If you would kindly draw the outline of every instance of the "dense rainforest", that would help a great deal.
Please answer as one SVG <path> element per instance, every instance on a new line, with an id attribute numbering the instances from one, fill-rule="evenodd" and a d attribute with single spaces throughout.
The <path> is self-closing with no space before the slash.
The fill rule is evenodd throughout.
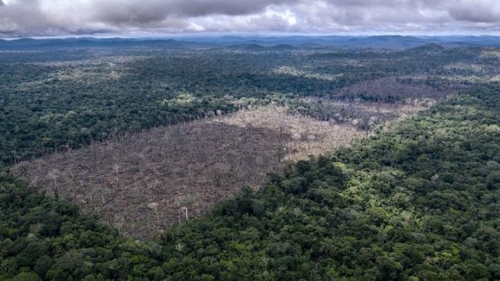
<path id="1" fill-rule="evenodd" d="M 168 79 L 137 79 L 138 83 L 150 83 L 141 96 L 132 86 L 116 86 L 124 81 L 93 83 L 84 90 L 72 86 L 75 80 L 43 80 L 55 86 L 35 85 L 42 93 L 30 95 L 28 75 L 47 75 L 46 71 L 14 74 L 35 67 L 65 68 L 70 66 L 24 65 L 17 68 L 8 67 L 12 62 L 2 64 L 1 78 L 16 81 L 2 88 L 2 150 L 4 165 L 0 177 L 0 280 L 496 280 L 500 279 L 500 84 L 492 79 L 479 81 L 479 77 L 495 77 L 497 57 L 487 57 L 478 49 L 438 49 L 430 46 L 403 51 L 338 53 L 334 52 L 315 52 L 295 57 L 285 51 L 283 60 L 289 64 L 290 56 L 307 64 L 310 68 L 296 62 L 294 67 L 300 71 L 281 67 L 284 61 L 253 59 L 252 63 L 276 64 L 267 68 L 246 66 L 237 80 L 226 78 L 238 72 L 217 70 L 203 78 L 203 71 L 186 71 L 177 77 L 201 74 L 201 78 L 186 78 L 182 91 L 169 98 L 159 92 L 159 83 Z M 239 194 L 218 203 L 204 218 L 187 220 L 151 240 L 141 241 L 120 235 L 118 231 L 100 222 L 97 215 L 85 214 L 62 198 L 47 196 L 9 173 L 9 164 L 68 146 L 75 148 L 130 128 L 134 130 L 199 118 L 209 112 L 236 110 L 254 103 L 283 103 L 290 109 L 320 119 L 343 119 L 345 108 L 329 107 L 321 100 L 405 102 L 412 93 L 396 93 L 415 86 L 425 89 L 417 99 L 432 98 L 438 102 L 416 116 L 382 126 L 370 127 L 371 136 L 329 153 L 287 165 L 281 173 L 269 174 L 259 191 L 244 187 Z M 245 60 L 245 56 L 235 55 L 207 65 L 214 68 L 226 64 L 240 65 L 234 57 Z M 126 71 L 143 71 L 162 61 L 153 59 L 144 61 L 144 69 L 133 67 Z M 355 70 L 332 70 L 338 57 Z M 273 71 L 269 79 L 255 77 L 264 69 Z M 300 98 L 312 95 L 321 99 L 313 104 Z M 339 81 L 331 76 L 344 72 L 349 79 Z M 466 62 L 482 66 L 482 72 L 466 67 Z M 157 111 L 159 100 L 168 105 L 163 113 Z M 385 81 L 393 81 L 391 86 L 378 90 Z M 221 74 L 220 80 L 209 80 L 213 73 Z M 147 118 L 149 114 L 166 117 L 161 120 Z M 313 72 L 310 65 L 313 58 L 318 60 Z M 164 72 L 173 77 L 179 68 Z M 177 89 L 172 82 L 162 90 Z M 115 103 L 115 98 L 134 99 Z M 161 75 L 151 69 L 146 75 Z M 240 91 L 228 82 L 242 85 Z M 186 105 L 190 105 L 185 113 L 178 111 Z M 190 68 L 186 58 L 180 65 Z M 128 110 L 109 110 L 119 106 Z M 204 84 L 189 83 L 200 79 Z M 255 90 L 245 97 L 248 88 Z M 81 79 L 98 79 L 97 75 Z M 454 82 L 450 77 L 463 77 Z M 204 59 L 218 58 L 213 54 Z M 425 79 L 416 79 L 425 73 Z M 171 79 L 177 83 L 183 78 Z"/>
<path id="2" fill-rule="evenodd" d="M 389 51 L 366 50 L 356 51 L 300 49 L 292 51 L 273 48 L 248 52 L 244 46 L 236 49 L 179 50 L 147 48 L 133 49 L 124 48 L 68 49 L 46 51 L 30 50 L 11 52 L 0 52 L 0 81 L 2 85 L 0 95 L 0 161 L 10 164 L 67 148 L 78 148 L 94 141 L 106 140 L 126 131 L 137 131 L 161 125 L 168 125 L 216 115 L 217 111 L 228 113 L 248 106 L 271 103 L 290 104 L 291 111 L 303 106 L 299 98 L 312 96 L 351 101 L 358 100 L 395 103 L 410 98 L 441 98 L 460 90 L 480 73 L 482 78 L 498 75 L 496 65 L 500 59 L 494 55 L 484 57 L 482 49 L 462 48 L 437 49 L 432 45 L 407 50 Z M 317 110 L 307 107 L 300 112 L 318 117 Z M 339 109 L 327 115 L 344 114 Z"/>

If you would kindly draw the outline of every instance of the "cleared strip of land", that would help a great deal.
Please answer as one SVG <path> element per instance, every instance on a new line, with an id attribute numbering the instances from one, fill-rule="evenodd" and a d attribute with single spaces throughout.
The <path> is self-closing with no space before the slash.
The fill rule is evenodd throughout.
<path id="1" fill-rule="evenodd" d="M 60 153 L 20 164 L 13 169 L 16 174 L 23 176 L 34 186 L 42 188 L 49 194 L 53 195 L 57 192 L 60 196 L 78 204 L 84 211 L 98 214 L 105 222 L 118 228 L 123 234 L 142 239 L 157 235 L 163 229 L 186 219 L 203 215 L 214 203 L 246 186 L 258 188 L 267 173 L 280 171 L 285 162 L 307 159 L 308 155 L 325 153 L 336 147 L 347 144 L 354 139 L 366 136 L 368 132 L 358 130 L 353 124 L 347 123 L 341 125 L 326 121 L 320 121 L 306 116 L 289 114 L 286 108 L 269 106 L 240 111 L 233 114 L 130 134 L 102 143 L 95 143 L 85 148 Z"/>
<path id="2" fill-rule="evenodd" d="M 340 126 L 318 121 L 308 117 L 287 114 L 284 108 L 266 107 L 237 113 L 213 119 L 207 119 L 174 126 L 158 128 L 135 134 L 125 135 L 116 140 L 103 143 L 96 143 L 83 149 L 64 152 L 21 164 L 15 168 L 17 173 L 26 177 L 32 185 L 45 188 L 50 195 L 55 193 L 76 203 L 88 212 L 95 212 L 106 222 L 117 227 L 125 234 L 140 238 L 146 238 L 157 233 L 163 228 L 174 224 L 186 218 L 186 208 L 189 217 L 199 216 L 217 201 L 245 186 L 258 187 L 267 172 L 279 171 L 284 161 L 305 158 L 310 154 L 322 153 L 366 134 L 350 126 Z"/>

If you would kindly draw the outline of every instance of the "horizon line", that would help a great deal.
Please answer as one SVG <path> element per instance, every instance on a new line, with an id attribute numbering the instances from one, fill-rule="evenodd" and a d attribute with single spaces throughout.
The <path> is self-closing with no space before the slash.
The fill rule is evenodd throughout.
<path id="1" fill-rule="evenodd" d="M 92 39 L 163 39 L 190 38 L 204 38 L 245 37 L 270 38 L 303 37 L 319 38 L 322 37 L 357 37 L 361 38 L 378 37 L 391 37 L 424 38 L 451 37 L 470 37 L 474 38 L 485 37 L 495 37 L 500 38 L 500 35 L 484 34 L 435 34 L 431 35 L 415 34 L 388 33 L 386 34 L 315 34 L 293 33 L 220 33 L 196 33 L 182 34 L 172 33 L 170 34 L 155 34 L 133 35 L 118 34 L 102 35 L 88 34 L 76 35 L 48 36 L 31 36 L 9 37 L 0 37 L 0 40 L 5 41 L 11 41 L 27 39 L 40 40 L 63 39 L 83 39 L 87 38 Z"/>

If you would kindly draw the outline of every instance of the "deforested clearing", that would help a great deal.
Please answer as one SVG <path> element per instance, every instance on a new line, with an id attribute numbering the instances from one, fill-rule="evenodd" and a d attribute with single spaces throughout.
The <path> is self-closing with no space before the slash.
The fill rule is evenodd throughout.
<path id="1" fill-rule="evenodd" d="M 323 153 L 367 134 L 350 125 L 337 125 L 303 116 L 286 114 L 286 108 L 274 107 L 262 107 L 224 116 L 171 126 L 157 128 L 135 134 L 131 133 L 103 143 L 95 143 L 85 148 L 58 153 L 39 159 L 19 164 L 15 169 L 16 173 L 25 177 L 34 186 L 42 188 L 50 195 L 58 195 L 79 205 L 86 212 L 95 213 L 105 222 L 116 227 L 125 235 L 143 239 L 156 235 L 163 229 L 189 218 L 202 216 L 215 202 L 247 186 L 257 189 L 268 172 L 279 172 L 285 161 L 306 159 L 308 155 Z"/>

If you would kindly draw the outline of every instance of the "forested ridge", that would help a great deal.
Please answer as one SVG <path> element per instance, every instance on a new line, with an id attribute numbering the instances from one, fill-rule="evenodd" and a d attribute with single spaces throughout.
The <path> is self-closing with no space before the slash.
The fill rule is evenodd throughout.
<path id="1" fill-rule="evenodd" d="M 1 219 L 0 224 L 0 280 L 102 280 L 106 279 L 135 280 L 373 280 L 500 280 L 500 204 L 500 126 L 500 84 L 474 86 L 468 93 L 457 95 L 414 118 L 395 124 L 371 137 L 325 156 L 313 157 L 308 161 L 301 161 L 286 168 L 283 176 L 269 175 L 266 183 L 257 193 L 245 188 L 238 197 L 218 203 L 212 214 L 201 220 L 190 220 L 169 230 L 158 239 L 147 242 L 138 242 L 119 236 L 117 232 L 97 222 L 96 218 L 80 215 L 77 209 L 57 198 L 50 199 L 34 192 L 23 183 L 4 174 L 0 189 Z"/>

